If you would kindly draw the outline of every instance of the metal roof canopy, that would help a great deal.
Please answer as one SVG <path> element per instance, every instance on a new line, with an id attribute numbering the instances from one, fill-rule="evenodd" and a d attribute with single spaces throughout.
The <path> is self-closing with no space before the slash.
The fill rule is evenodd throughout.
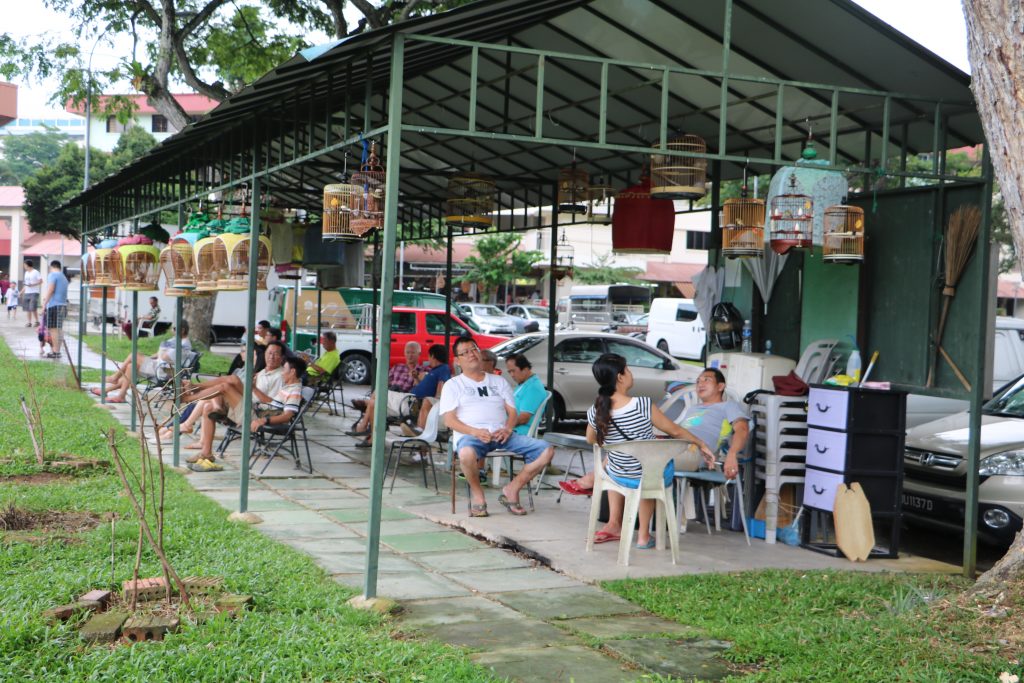
<path id="1" fill-rule="evenodd" d="M 382 250 L 393 255 L 398 239 L 452 238 L 453 229 L 439 220 L 449 172 L 474 169 L 496 178 L 503 217 L 522 209 L 522 218 L 497 226 L 504 231 L 532 227 L 527 208 L 554 204 L 557 170 L 573 163 L 617 185 L 634 179 L 654 148 L 664 151 L 674 133 L 695 133 L 706 139 L 712 190 L 712 224 L 717 226 L 718 181 L 738 177 L 747 165 L 760 173 L 797 160 L 811 124 L 827 169 L 945 183 L 945 150 L 984 142 L 981 124 L 973 104 L 967 76 L 847 0 L 789 0 L 764 7 L 747 0 L 696 3 L 679 0 L 482 0 L 451 11 L 380 29 L 297 55 L 116 175 L 79 194 L 69 205 L 83 207 L 83 233 L 96 233 L 170 209 L 184 222 L 184 204 L 249 185 L 258 201 L 268 194 L 286 206 L 318 211 L 323 184 L 336 180 L 345 166 L 354 171 L 360 142 L 381 140 L 387 173 Z M 377 438 L 373 451 L 365 597 L 375 597 L 384 443 Z M 387 372 L 391 348 L 382 335 L 377 346 L 375 433 L 385 431 Z M 980 383 L 974 383 L 967 502 L 976 512 Z M 383 258 L 379 329 L 389 329 L 395 270 L 394 258 Z M 243 424 L 241 511 L 247 506 L 249 428 Z M 906 173 L 906 155 L 932 151 L 930 172 Z M 984 166 L 984 224 L 978 241 L 987 243 L 991 176 L 987 157 Z M 249 325 L 254 324 L 257 249 L 250 250 Z M 973 571 L 974 520 L 969 509 L 965 538 L 965 571 Z M 557 262 L 557 218 L 553 215 L 551 263 Z M 246 374 L 245 411 L 251 410 L 251 370 Z M 258 235 L 261 217 L 255 211 L 250 235 Z"/>
<path id="2" fill-rule="evenodd" d="M 653 145 L 661 146 L 676 132 L 696 133 L 708 141 L 709 159 L 721 161 L 720 179 L 738 178 L 745 163 L 764 171 L 796 160 L 811 125 L 822 157 L 840 170 L 900 176 L 900 156 L 981 143 L 984 138 L 965 75 L 847 0 L 792 0 L 762 8 L 749 1 L 691 3 L 663 0 L 483 0 L 452 11 L 377 30 L 297 55 L 116 175 L 90 188 L 70 202 L 87 206 L 87 233 L 252 182 L 254 161 L 262 171 L 264 190 L 284 206 L 319 211 L 322 185 L 358 168 L 360 139 L 381 139 L 386 128 L 391 38 L 400 31 L 407 36 L 403 89 L 400 214 L 405 239 L 444 236 L 438 220 L 449 173 L 472 167 L 497 179 L 502 209 L 542 205 L 558 169 L 572 163 L 621 187 L 636 177 Z M 932 172 L 911 176 L 937 178 L 943 169 L 936 154 Z M 501 228 L 538 227 L 526 219 Z"/>

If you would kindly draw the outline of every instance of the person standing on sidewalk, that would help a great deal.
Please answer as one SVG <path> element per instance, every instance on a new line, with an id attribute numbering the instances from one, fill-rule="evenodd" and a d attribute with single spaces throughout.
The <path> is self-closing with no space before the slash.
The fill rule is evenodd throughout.
<path id="1" fill-rule="evenodd" d="M 51 351 L 49 358 L 61 358 L 63 324 L 67 314 L 67 299 L 68 281 L 63 272 L 62 264 L 58 259 L 50 262 L 50 271 L 47 276 L 45 290 L 43 294 L 42 305 L 45 312 L 45 325 L 50 339 Z"/>
<path id="2" fill-rule="evenodd" d="M 22 287 L 20 292 L 22 305 L 27 315 L 27 320 L 26 327 L 30 328 L 39 325 L 38 309 L 40 290 L 42 279 L 40 272 L 36 270 L 33 260 L 24 260 L 25 270 Z"/>

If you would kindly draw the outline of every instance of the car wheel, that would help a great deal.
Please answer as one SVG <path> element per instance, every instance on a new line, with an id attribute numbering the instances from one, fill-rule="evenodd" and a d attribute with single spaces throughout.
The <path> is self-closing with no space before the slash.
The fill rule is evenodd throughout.
<path id="1" fill-rule="evenodd" d="M 546 431 L 557 431 L 560 427 L 560 423 L 564 421 L 566 417 L 566 409 L 564 401 L 560 394 L 554 391 L 551 402 L 552 409 L 545 418 L 549 423 L 546 428 Z"/>
<path id="2" fill-rule="evenodd" d="M 211 347 L 218 343 L 218 338 L 213 328 L 211 327 L 208 339 L 208 345 Z"/>
<path id="3" fill-rule="evenodd" d="M 658 341 L 657 348 L 661 351 L 667 354 L 671 355 L 669 351 L 669 347 L 666 341 L 663 339 Z"/>
<path id="4" fill-rule="evenodd" d="M 348 356 L 344 359 L 345 365 L 343 376 L 346 382 L 354 384 L 369 384 L 370 378 L 370 361 L 369 357 L 361 353 L 355 353 Z"/>

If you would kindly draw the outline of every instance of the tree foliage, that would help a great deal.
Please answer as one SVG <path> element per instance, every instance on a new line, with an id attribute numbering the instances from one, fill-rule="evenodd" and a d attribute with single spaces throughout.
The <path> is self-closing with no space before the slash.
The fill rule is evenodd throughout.
<path id="1" fill-rule="evenodd" d="M 577 284 L 593 285 L 600 284 L 633 283 L 640 283 L 638 276 L 644 271 L 640 268 L 615 266 L 613 257 L 609 254 L 603 254 L 592 264 L 574 268 L 573 281 Z"/>
<path id="2" fill-rule="evenodd" d="M 0 138 L 0 185 L 11 185 L 20 186 L 33 174 L 43 167 L 56 161 L 63 146 L 69 141 L 66 135 L 48 127 L 44 132 L 34 132 L 22 135 L 10 135 Z"/>
<path id="3" fill-rule="evenodd" d="M 474 252 L 463 262 L 469 269 L 460 281 L 477 283 L 487 301 L 492 301 L 492 296 L 496 293 L 497 287 L 529 274 L 533 269 L 534 265 L 544 257 L 540 251 L 520 250 L 521 236 L 513 233 L 503 233 L 480 237 L 474 247 Z"/>
<path id="4" fill-rule="evenodd" d="M 39 170 L 24 182 L 25 202 L 24 208 L 32 232 L 43 233 L 53 231 L 72 237 L 78 237 L 81 223 L 79 211 L 59 211 L 58 207 L 82 191 L 84 176 L 84 150 L 72 143 L 67 143 L 60 151 L 56 160 Z M 98 180 L 109 175 L 110 155 L 98 150 L 91 150 L 90 177 Z"/>

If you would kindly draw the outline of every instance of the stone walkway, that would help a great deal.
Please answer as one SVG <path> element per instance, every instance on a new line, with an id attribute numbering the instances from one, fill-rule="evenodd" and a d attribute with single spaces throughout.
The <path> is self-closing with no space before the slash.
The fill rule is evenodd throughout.
<path id="1" fill-rule="evenodd" d="M 591 554 L 583 551 L 589 499 L 566 496 L 557 504 L 555 492 L 545 491 L 536 497 L 536 512 L 525 517 L 510 516 L 496 503 L 497 491 L 488 490 L 492 517 L 472 520 L 465 515 L 465 486 L 459 485 L 456 512 L 452 515 L 448 494 L 449 474 L 438 467 L 439 493 L 423 488 L 419 465 L 403 464 L 393 492 L 384 491 L 377 593 L 402 603 L 399 627 L 421 636 L 468 648 L 471 658 L 505 679 L 538 681 L 632 681 L 654 673 L 685 679 L 717 680 L 729 672 L 724 661 L 716 656 L 729 644 L 710 640 L 688 627 L 660 619 L 594 585 L 608 579 L 777 567 L 956 572 L 959 568 L 911 557 L 858 564 L 783 545 L 769 545 L 756 540 L 748 548 L 741 534 L 726 532 L 708 535 L 699 524 L 681 538 L 680 564 L 672 566 L 668 551 L 633 551 L 629 568 L 616 565 L 617 543 L 598 545 Z M 364 581 L 369 489 L 369 451 L 353 448 L 354 440 L 342 433 L 353 421 L 323 413 L 307 421 L 315 473 L 296 470 L 290 460 L 275 458 L 264 475 L 250 479 L 248 510 L 263 518 L 255 529 L 312 557 L 336 581 L 362 590 Z M 231 511 L 239 510 L 240 443 L 234 442 L 221 473 L 185 473 L 193 487 Z M 0 329 L 11 346 L 32 349 L 24 339 L 30 329 L 0 322 Z M 130 419 L 127 405 L 106 406 L 127 426 Z M 559 451 L 555 462 L 565 468 L 570 454 Z"/>

